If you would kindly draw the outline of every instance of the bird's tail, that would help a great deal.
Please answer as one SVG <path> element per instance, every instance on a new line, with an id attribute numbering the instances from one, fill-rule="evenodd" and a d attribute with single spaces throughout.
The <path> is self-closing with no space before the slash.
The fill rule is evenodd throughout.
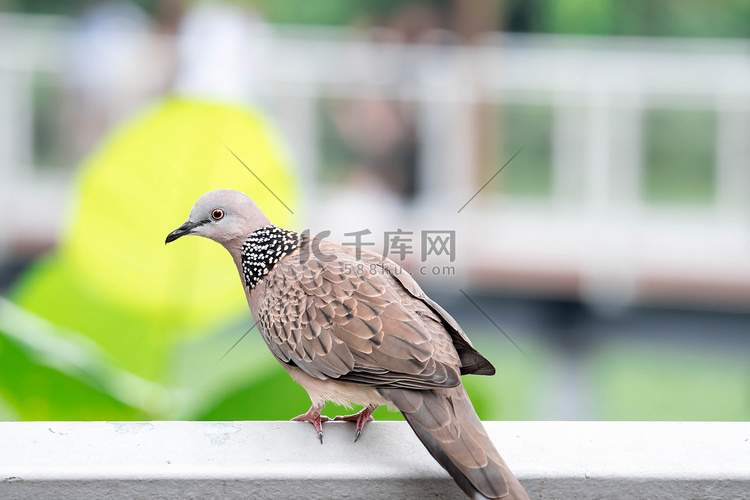
<path id="1" fill-rule="evenodd" d="M 455 388 L 430 390 L 380 389 L 381 394 L 397 406 L 409 424 L 430 453 L 450 474 L 463 491 L 472 499 L 529 500 L 528 496 L 523 487 L 509 469 L 489 438 L 479 419 L 463 386 L 459 384 Z"/>

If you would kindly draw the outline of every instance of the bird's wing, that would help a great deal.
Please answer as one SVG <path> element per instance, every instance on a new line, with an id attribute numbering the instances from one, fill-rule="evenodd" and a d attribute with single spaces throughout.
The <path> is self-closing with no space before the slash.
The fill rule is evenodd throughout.
<path id="1" fill-rule="evenodd" d="M 295 365 L 314 377 L 321 379 L 329 378 L 380 387 L 422 389 L 457 386 L 460 382 L 460 359 L 451 337 L 440 320 L 417 299 L 401 291 L 397 280 L 380 267 L 358 260 L 334 243 L 322 240 L 320 252 L 298 251 L 281 260 L 265 279 L 266 292 L 259 307 L 259 322 L 263 337 L 273 353 L 283 362 Z"/>
<path id="2" fill-rule="evenodd" d="M 422 304 L 424 308 L 429 309 L 431 317 L 439 319 L 446 331 L 450 334 L 461 361 L 461 374 L 495 375 L 495 368 L 489 361 L 474 348 L 468 337 L 452 316 L 436 302 L 427 296 L 411 275 L 391 260 L 371 251 L 361 250 L 360 259 L 368 265 L 380 266 L 385 274 L 393 276 L 402 290 L 401 295 L 408 295 Z"/>

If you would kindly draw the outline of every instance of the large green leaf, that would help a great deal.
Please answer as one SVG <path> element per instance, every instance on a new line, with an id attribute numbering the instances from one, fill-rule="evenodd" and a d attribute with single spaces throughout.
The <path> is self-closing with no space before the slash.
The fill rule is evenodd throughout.
<path id="1" fill-rule="evenodd" d="M 275 223 L 289 227 L 292 215 L 276 198 L 295 207 L 294 184 L 285 152 L 267 122 L 256 113 L 236 107 L 170 97 L 151 107 L 116 132 L 95 152 L 78 175 L 68 226 L 58 252 L 34 265 L 11 292 L 11 299 L 22 309 L 5 307 L 16 312 L 0 321 L 0 394 L 8 413 L 26 419 L 165 418 L 195 413 L 198 402 L 219 398 L 235 388 L 227 383 L 226 370 L 209 370 L 194 361 L 192 371 L 181 358 L 203 340 L 236 328 L 239 334 L 252 324 L 235 266 L 226 251 L 211 241 L 188 237 L 165 248 L 165 235 L 185 220 L 194 201 L 204 192 L 219 188 L 234 188 L 248 193 Z M 238 378 L 250 378 L 254 365 L 236 362 Z M 252 175 L 233 155 L 229 148 L 252 170 Z M 193 350 L 193 361 L 207 353 Z M 127 380 L 141 380 L 140 384 L 126 384 Z"/>

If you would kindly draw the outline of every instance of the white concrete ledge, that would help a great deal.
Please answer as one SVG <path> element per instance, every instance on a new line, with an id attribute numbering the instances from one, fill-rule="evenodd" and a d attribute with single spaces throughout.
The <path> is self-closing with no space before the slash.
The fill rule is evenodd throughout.
<path id="1" fill-rule="evenodd" d="M 309 424 L 282 422 L 0 422 L 0 499 L 170 499 L 174 498 L 261 499 L 464 499 L 450 477 L 433 461 L 404 422 L 377 422 L 369 424 L 358 443 L 353 443 L 353 425 L 346 423 L 324 423 L 324 445 L 319 444 Z M 533 499 L 750 499 L 750 423 L 572 422 L 486 422 L 486 426 L 495 443 Z"/>

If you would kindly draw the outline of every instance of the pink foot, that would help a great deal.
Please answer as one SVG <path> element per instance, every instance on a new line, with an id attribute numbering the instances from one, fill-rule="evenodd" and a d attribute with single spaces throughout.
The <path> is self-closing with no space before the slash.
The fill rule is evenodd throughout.
<path id="1" fill-rule="evenodd" d="M 354 442 L 358 440 L 366 423 L 374 420 L 371 415 L 378 405 L 370 404 L 357 413 L 352 415 L 337 416 L 332 420 L 337 421 L 343 421 L 356 422 L 356 430 Z"/>
<path id="2" fill-rule="evenodd" d="M 310 408 L 307 413 L 303 414 L 291 419 L 293 421 L 309 422 L 315 427 L 318 438 L 322 444 L 323 435 L 322 430 L 322 422 L 326 422 L 330 420 L 330 418 L 320 414 L 320 413 L 325 404 L 319 404 L 317 405 L 313 404 Z"/>

